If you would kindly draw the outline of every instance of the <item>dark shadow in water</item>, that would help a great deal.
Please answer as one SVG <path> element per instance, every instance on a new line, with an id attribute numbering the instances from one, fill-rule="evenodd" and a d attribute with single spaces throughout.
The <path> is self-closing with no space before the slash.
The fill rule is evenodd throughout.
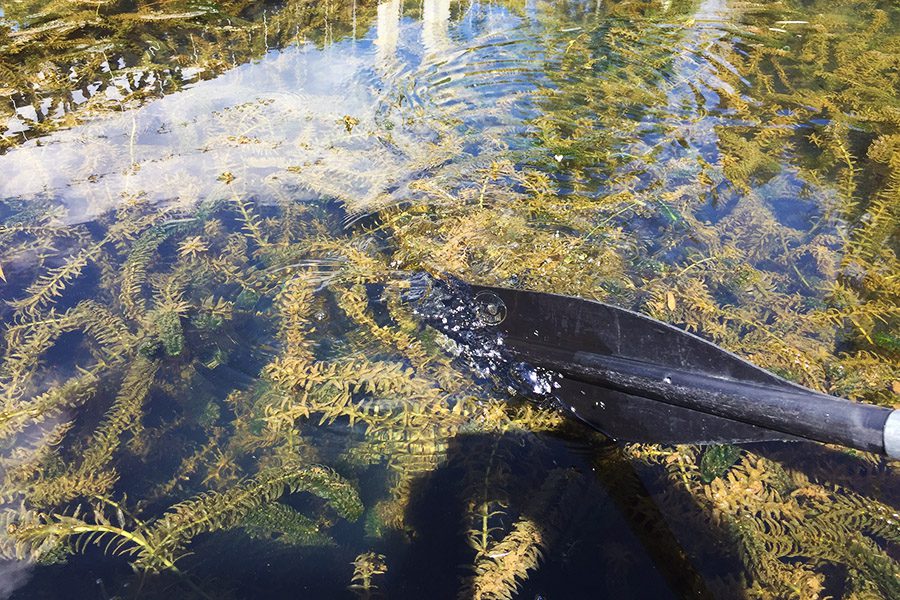
<path id="1" fill-rule="evenodd" d="M 198 588 L 212 598 L 285 598 L 350 599 L 356 596 L 347 589 L 353 569 L 350 561 L 365 548 L 385 555 L 389 571 L 373 581 L 379 587 L 371 597 L 407 600 L 468 598 L 460 591 L 471 578 L 475 551 L 469 546 L 466 531 L 473 526 L 468 500 L 487 496 L 503 500 L 502 513 L 490 525 L 502 527 L 501 539 L 522 518 L 534 523 L 544 541 L 540 566 L 530 571 L 515 598 L 534 600 L 625 598 L 663 600 L 667 598 L 711 598 L 696 567 L 691 563 L 654 501 L 657 490 L 646 488 L 641 477 L 615 445 L 592 442 L 582 428 L 572 428 L 568 436 L 521 433 L 501 435 L 464 434 L 451 439 L 443 466 L 414 478 L 405 515 L 409 539 L 396 532 L 384 538 L 366 538 L 362 521 L 336 524 L 332 531 L 336 543 L 331 547 L 290 548 L 273 541 L 252 539 L 238 529 L 198 537 L 190 547 L 194 553 L 179 564 L 190 581 L 168 573 L 146 577 L 127 577 L 127 562 L 90 547 L 86 555 L 71 556 L 67 564 L 35 570 L 31 583 L 14 598 L 164 598 L 201 598 Z M 691 531 L 690 547 L 711 541 L 716 531 Z M 363 490 L 383 489 L 383 482 L 369 480 L 377 468 L 360 474 Z M 699 564 L 705 576 L 714 575 L 718 565 Z M 379 500 L 366 493 L 364 500 L 369 509 Z M 315 512 L 304 504 L 295 506 L 303 514 Z M 317 501 L 302 495 L 289 503 Z M 483 476 L 489 466 L 491 475 L 486 489 Z M 690 504 L 691 497 L 675 498 L 674 502 Z"/>
<path id="2" fill-rule="evenodd" d="M 479 479 L 494 456 L 505 456 L 509 472 L 507 515 L 496 522 L 508 531 L 518 519 L 527 519 L 537 525 L 545 542 L 541 566 L 530 572 L 516 598 L 544 600 L 615 597 L 644 598 L 711 598 L 699 575 L 684 554 L 634 470 L 615 447 L 589 446 L 582 442 L 539 436 L 494 436 L 480 435 L 461 435 L 451 441 L 445 466 L 416 480 L 406 517 L 416 534 L 399 562 L 395 559 L 385 583 L 385 598 L 459 598 L 460 583 L 472 576 L 473 549 L 468 546 L 465 532 L 473 523 L 467 515 L 467 500 L 473 489 L 466 484 Z M 550 507 L 535 500 L 542 487 L 558 469 L 570 469 L 571 477 L 565 480 L 573 489 L 561 490 Z"/>

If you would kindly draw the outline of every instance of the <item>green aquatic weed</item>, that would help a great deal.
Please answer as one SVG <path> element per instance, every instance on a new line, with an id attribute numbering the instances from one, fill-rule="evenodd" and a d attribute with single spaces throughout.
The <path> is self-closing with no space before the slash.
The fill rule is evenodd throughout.
<path id="1" fill-rule="evenodd" d="M 726 444 L 708 446 L 704 451 L 701 457 L 700 466 L 701 479 L 706 483 L 710 483 L 716 478 L 724 476 L 727 471 L 739 460 L 741 453 L 741 449 L 735 446 Z"/>
<path id="2" fill-rule="evenodd" d="M 270 204 L 234 190 L 249 175 L 230 164 L 216 169 L 236 178 L 184 220 L 134 194 L 121 198 L 121 207 L 88 225 L 62 226 L 52 204 L 9 201 L 0 233 L 5 299 L 8 303 L 0 376 L 0 493 L 4 500 L 0 552 L 4 558 L 48 562 L 95 545 L 146 571 L 183 570 L 203 534 L 229 529 L 289 546 L 326 543 L 335 519 L 354 522 L 364 514 L 383 538 L 414 535 L 408 514 L 417 481 L 445 465 L 452 442 L 482 432 L 491 442 L 467 464 L 460 498 L 473 569 L 460 582 L 464 597 L 511 597 L 558 538 L 584 479 L 567 469 L 554 470 L 540 483 L 510 467 L 517 455 L 503 444 L 538 445 L 531 433 L 560 429 L 561 415 L 494 395 L 451 359 L 441 334 L 423 327 L 401 299 L 408 270 L 610 300 L 696 332 L 771 370 L 819 390 L 889 406 L 896 405 L 897 233 L 900 166 L 895 88 L 898 42 L 887 3 L 863 0 L 850 15 L 824 1 L 809 6 L 746 4 L 726 27 L 692 22 L 691 3 L 604 3 L 602 20 L 571 4 L 546 7 L 538 16 L 555 35 L 539 39 L 553 68 L 523 96 L 536 108 L 527 149 L 514 149 L 497 130 L 478 130 L 478 145 L 449 112 L 402 114 L 410 123 L 434 125 L 434 133 L 413 158 L 413 180 L 369 206 L 343 196 L 307 203 L 289 189 Z M 623 453 L 648 474 L 656 500 L 686 552 L 700 564 L 722 565 L 722 571 L 705 574 L 712 590 L 755 597 L 896 595 L 896 465 L 879 457 L 822 450 L 794 454 L 770 450 L 627 445 Z M 18 94 L 36 102 L 38 91 L 64 104 L 71 64 L 85 81 L 107 79 L 95 38 L 126 49 L 142 34 L 138 64 L 155 73 L 169 60 L 210 69 L 205 77 L 266 51 L 261 16 L 253 7 L 227 4 L 182 14 L 144 5 L 103 22 L 75 2 L 9 10 L 3 19 L 27 24 L 19 36 L 0 28 L 0 72 Z M 295 39 L 297 22 L 322 25 L 327 3 L 299 2 L 265 17 L 273 45 Z M 33 133 L 47 133 L 93 111 L 120 110 L 97 101 L 36 125 Z M 386 479 L 371 507 L 363 505 L 358 478 L 372 468 Z M 325 191 L 329 176 L 287 161 L 282 173 Z M 707 58 L 707 77 L 676 78 L 680 53 Z M 768 23 L 803 15 L 810 15 L 799 36 L 768 30 Z M 501 102 L 473 108 L 471 119 L 490 124 L 505 107 Z M 353 136 L 399 134 L 365 122 L 346 127 Z M 266 104 L 252 101 L 234 114 L 265 122 Z M 175 40 L 193 38 L 197 53 L 188 57 Z M 124 104 L 141 100 L 139 75 L 131 70 L 134 93 Z M 362 566 L 371 540 L 350 550 Z M 380 562 L 358 581 L 368 591 Z M 128 468 L 145 472 L 152 481 L 131 481 Z M 173 79 L 160 76 L 162 93 L 178 88 Z M 232 28 L 217 27 L 223 17 L 244 20 Z M 641 502 L 634 513 L 650 514 L 649 502 Z M 229 131 L 234 145 L 252 140 Z M 348 228 L 332 211 L 348 214 Z"/>

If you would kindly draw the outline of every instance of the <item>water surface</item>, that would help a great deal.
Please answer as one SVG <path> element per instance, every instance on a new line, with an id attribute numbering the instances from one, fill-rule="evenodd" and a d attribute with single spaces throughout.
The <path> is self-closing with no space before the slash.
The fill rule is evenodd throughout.
<path id="1" fill-rule="evenodd" d="M 404 299 L 423 280 L 442 278 L 576 295 L 630 307 L 708 338 L 763 367 L 814 389 L 887 406 L 898 404 L 900 365 L 897 209 L 900 204 L 900 15 L 894 2 L 603 2 L 356 1 L 244 3 L 0 3 L 0 271 L 4 340 L 0 384 L 0 460 L 2 513 L 0 595 L 17 598 L 292 597 L 482 598 L 709 597 L 900 597 L 897 464 L 875 456 L 812 444 L 709 447 L 614 443 L 566 419 L 555 404 L 515 396 L 505 369 L 473 369 L 471 352 L 422 321 Z"/>

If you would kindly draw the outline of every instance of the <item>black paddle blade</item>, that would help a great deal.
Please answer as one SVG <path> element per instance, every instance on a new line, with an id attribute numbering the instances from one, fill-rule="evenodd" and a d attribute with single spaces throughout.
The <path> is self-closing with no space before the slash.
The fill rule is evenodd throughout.
<path id="1" fill-rule="evenodd" d="M 517 356 L 535 365 L 558 364 L 559 348 L 573 357 L 581 353 L 627 359 L 723 379 L 794 391 L 805 389 L 766 371 L 692 334 L 631 311 L 598 302 L 557 295 L 471 285 L 475 307 L 489 330 L 494 330 L 503 338 L 503 344 L 516 355 L 517 349 L 528 348 Z M 792 435 L 627 393 L 572 378 L 560 367 L 561 377 L 554 379 L 552 394 L 573 416 L 612 438 L 625 441 L 653 443 L 687 443 L 696 444 L 799 440 Z"/>
<path id="2" fill-rule="evenodd" d="M 801 439 L 835 444 L 900 459 L 900 410 L 837 398 L 788 382 L 694 335 L 639 314 L 602 303 L 551 294 L 470 285 L 458 280 L 430 281 L 426 276 L 412 279 L 406 297 L 418 316 L 456 341 L 456 353 L 477 374 L 504 385 L 527 397 L 555 402 L 578 419 L 616 439 L 647 442 L 692 443 L 740 442 Z"/>
<path id="3" fill-rule="evenodd" d="M 705 374 L 710 376 L 795 390 L 804 388 L 779 377 L 693 334 L 632 311 L 599 302 L 552 294 L 472 285 L 472 291 L 479 304 L 489 303 L 492 295 L 502 301 L 506 315 L 495 327 L 509 340 L 568 350 L 572 353 L 584 352 L 646 362 L 675 369 Z"/>

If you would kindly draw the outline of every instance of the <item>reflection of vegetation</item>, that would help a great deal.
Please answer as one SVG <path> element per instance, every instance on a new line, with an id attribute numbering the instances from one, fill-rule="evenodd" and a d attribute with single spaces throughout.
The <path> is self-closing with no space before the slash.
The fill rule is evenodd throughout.
<path id="1" fill-rule="evenodd" d="M 562 417 L 527 404 L 492 397 L 446 354 L 447 340 L 420 325 L 400 299 L 407 269 L 612 300 L 695 330 L 765 366 L 812 387 L 887 405 L 896 402 L 898 301 L 897 231 L 900 179 L 895 59 L 900 52 L 889 6 L 859 2 L 865 27 L 817 2 L 800 39 L 767 28 L 786 16 L 750 8 L 728 27 L 690 20 L 682 4 L 611 4 L 597 27 L 574 5 L 545 6 L 540 18 L 557 34 L 546 39 L 547 85 L 527 92 L 537 150 L 509 152 L 502 128 L 478 133 L 476 144 L 452 114 L 427 115 L 441 125 L 415 159 L 415 179 L 346 232 L 322 204 L 301 204 L 285 192 L 268 205 L 229 191 L 246 175 L 227 171 L 214 196 L 183 216 L 129 194 L 114 212 L 86 225 L 65 225 L 52 205 L 6 203 L 0 236 L 5 330 L 0 384 L 1 556 L 48 563 L 94 547 L 122 556 L 144 572 L 184 569 L 209 532 L 229 530 L 284 547 L 333 546 L 337 529 L 362 520 L 369 536 L 405 536 L 413 482 L 443 463 L 449 443 L 463 433 L 484 432 L 489 443 L 464 466 L 463 498 L 472 568 L 462 582 L 461 597 L 511 598 L 561 532 L 564 511 L 575 503 L 585 476 L 561 467 L 520 476 L 511 449 L 538 445 L 531 432 L 557 429 Z M 654 492 L 692 557 L 718 567 L 727 553 L 735 566 L 707 575 L 723 596 L 741 589 L 750 597 L 897 596 L 896 465 L 870 455 L 818 453 L 799 461 L 787 453 L 634 446 L 625 453 L 657 479 Z M 234 59 L 219 56 L 225 46 L 246 60 L 293 39 L 298 23 L 318 25 L 325 3 L 302 3 L 266 13 L 248 5 L 146 7 L 129 14 L 66 2 L 4 15 L 24 28 L 0 30 L 0 64 L 16 64 L 16 101 L 38 102 L 32 80 L 46 62 L 115 84 L 91 50 L 73 49 L 87 37 L 103 36 L 107 54 L 134 52 L 135 40 L 160 38 L 157 50 L 125 63 L 174 90 L 177 68 L 204 67 L 213 76 Z M 387 563 L 368 543 L 351 549 L 353 590 L 373 596 Z M 360 499 L 361 475 L 373 467 L 387 470 L 386 484 L 366 507 Z M 72 84 L 53 78 L 41 95 L 64 104 Z M 334 126 L 354 135 L 370 127 L 349 116 Z M 716 531 L 716 545 L 693 540 L 692 528 Z M 477 106 L 485 123 L 509 105 Z M 51 109 L 44 130 L 68 123 Z M 308 169 L 297 167 L 284 174 L 302 181 Z M 265 103 L 247 103 L 242 110 L 264 113 Z M 235 26 L 217 27 L 227 13 Z M 354 216 L 361 209 L 340 197 Z M 678 25 L 659 27 L 659 16 Z"/>
<path id="2" fill-rule="evenodd" d="M 352 4 L 301 0 L 282 3 L 265 3 L 241 1 L 211 2 L 174 0 L 128 3 L 112 1 L 71 2 L 64 0 L 49 2 L 0 2 L 4 14 L 0 22 L 0 124 L 15 116 L 20 123 L 7 132 L 7 125 L 0 125 L 0 152 L 26 138 L 76 123 L 87 115 L 124 109 L 146 99 L 173 92 L 197 80 L 209 79 L 238 64 L 263 56 L 267 51 L 306 40 L 306 35 L 325 41 L 346 35 L 356 26 L 354 19 L 366 22 L 374 12 L 374 3 L 361 0 Z"/>

